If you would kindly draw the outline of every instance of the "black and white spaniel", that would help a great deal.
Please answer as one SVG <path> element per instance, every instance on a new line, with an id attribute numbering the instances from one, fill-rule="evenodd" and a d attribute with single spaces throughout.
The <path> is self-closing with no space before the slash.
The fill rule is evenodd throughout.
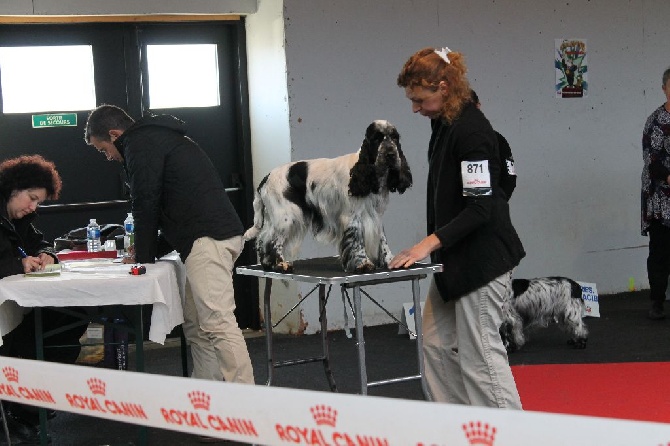
<path id="1" fill-rule="evenodd" d="M 376 120 L 368 126 L 360 150 L 335 158 L 324 158 L 292 162 L 273 169 L 261 182 L 257 189 L 253 203 L 254 213 L 254 226 L 248 229 L 244 235 L 245 240 L 256 239 L 256 247 L 261 265 L 266 269 L 281 272 L 292 272 L 292 263 L 308 230 L 311 229 L 316 239 L 324 243 L 338 244 L 341 264 L 346 272 L 362 273 L 385 267 L 392 257 L 382 226 L 382 217 L 388 203 L 390 192 L 404 193 L 412 184 L 411 172 L 402 150 L 397 129 L 386 120 Z"/>
<path id="2" fill-rule="evenodd" d="M 546 327 L 551 323 L 557 323 L 559 327 L 570 335 L 569 344 L 578 349 L 586 348 L 588 331 L 583 319 L 585 304 L 582 298 L 582 288 L 577 282 L 565 277 L 547 277 L 531 279 L 513 279 L 511 292 L 503 306 L 503 321 L 500 328 L 500 334 L 508 352 L 512 352 L 521 348 L 526 342 L 524 331 L 537 327 Z"/>

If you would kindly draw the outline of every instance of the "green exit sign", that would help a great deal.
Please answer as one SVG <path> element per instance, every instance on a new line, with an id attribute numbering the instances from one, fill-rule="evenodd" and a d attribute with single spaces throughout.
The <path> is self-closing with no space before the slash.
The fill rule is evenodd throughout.
<path id="1" fill-rule="evenodd" d="M 60 126 L 77 126 L 77 113 L 65 113 L 63 114 L 52 114 L 32 115 L 32 127 L 35 128 L 62 127 Z"/>

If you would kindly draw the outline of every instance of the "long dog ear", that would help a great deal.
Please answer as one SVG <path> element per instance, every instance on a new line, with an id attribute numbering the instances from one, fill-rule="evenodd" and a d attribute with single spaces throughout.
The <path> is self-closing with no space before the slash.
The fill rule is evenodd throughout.
<path id="1" fill-rule="evenodd" d="M 406 190 L 412 186 L 412 175 L 408 163 L 398 143 L 398 151 L 401 161 L 400 169 L 398 170 L 394 169 L 389 172 L 388 181 L 387 180 L 388 187 L 391 192 L 396 192 L 403 194 Z"/>
<path id="2" fill-rule="evenodd" d="M 348 188 L 350 196 L 359 197 L 364 197 L 370 194 L 379 192 L 379 183 L 374 164 L 370 162 L 371 156 L 371 148 L 368 139 L 366 138 L 360 148 L 358 160 L 350 170 L 350 179 Z"/>

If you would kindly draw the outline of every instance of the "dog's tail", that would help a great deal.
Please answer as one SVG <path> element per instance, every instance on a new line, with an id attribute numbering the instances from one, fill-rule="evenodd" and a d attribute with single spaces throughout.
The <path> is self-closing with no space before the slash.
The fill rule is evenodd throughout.
<path id="1" fill-rule="evenodd" d="M 269 176 L 266 176 L 261 182 L 256 190 L 253 202 L 254 216 L 254 224 L 244 233 L 243 238 L 245 241 L 249 241 L 255 239 L 260 232 L 263 226 L 264 222 L 264 218 L 265 206 L 262 199 L 261 195 L 261 191 L 267 180 Z"/>

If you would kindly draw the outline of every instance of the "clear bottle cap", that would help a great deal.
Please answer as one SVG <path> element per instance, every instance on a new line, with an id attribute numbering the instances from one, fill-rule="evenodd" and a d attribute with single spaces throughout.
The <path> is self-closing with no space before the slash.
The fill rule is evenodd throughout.
<path id="1" fill-rule="evenodd" d="M 97 222 L 95 218 L 91 218 L 90 221 L 90 223 L 97 223 Z"/>

